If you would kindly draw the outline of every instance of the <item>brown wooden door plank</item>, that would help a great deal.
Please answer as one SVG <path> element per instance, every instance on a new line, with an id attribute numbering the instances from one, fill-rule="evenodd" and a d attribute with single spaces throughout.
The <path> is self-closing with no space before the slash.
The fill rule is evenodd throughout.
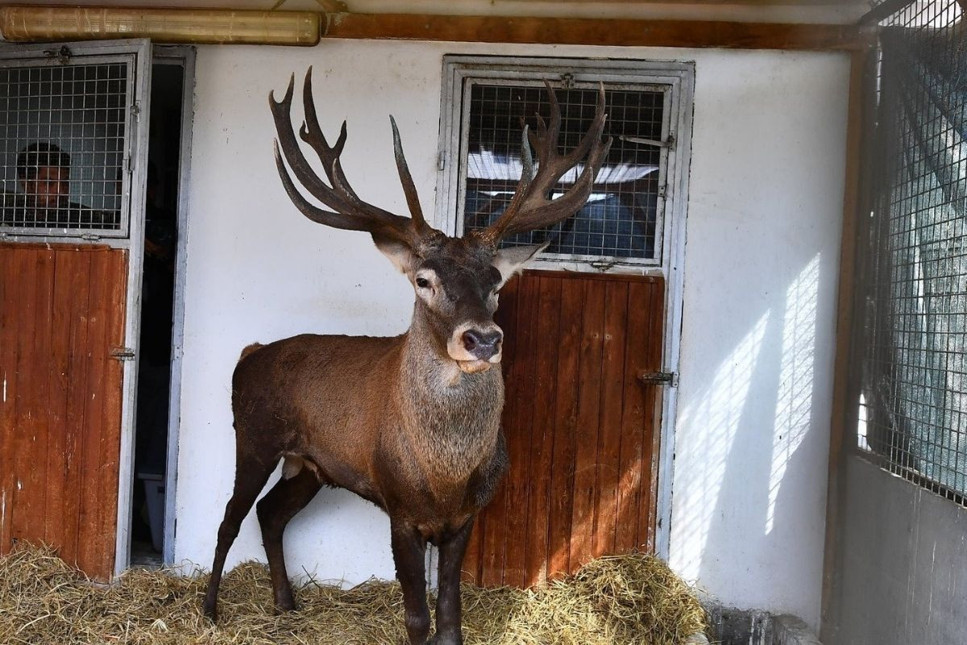
<path id="1" fill-rule="evenodd" d="M 43 254 L 36 252 L 19 256 L 15 266 L 15 274 L 21 277 L 20 283 L 21 291 L 17 306 L 20 323 L 19 336 L 13 340 L 17 350 L 14 377 L 15 420 L 14 425 L 16 430 L 13 439 L 12 473 L 14 478 L 12 502 L 12 538 L 15 542 L 28 537 L 38 536 L 33 530 L 31 514 L 37 509 L 32 498 L 35 491 L 29 479 L 39 422 L 39 416 L 36 412 L 34 382 L 39 366 L 31 352 L 31 345 L 36 331 L 37 313 L 42 307 L 33 277 L 40 271 L 38 259 Z"/>
<path id="2" fill-rule="evenodd" d="M 556 372 L 557 392 L 554 409 L 555 431 L 551 473 L 542 475 L 551 479 L 551 501 L 549 521 L 549 543 L 548 572 L 567 572 L 569 568 L 574 496 L 574 487 L 579 376 L 582 321 L 581 312 L 585 298 L 586 285 L 584 281 L 562 282 L 560 330 L 560 355 Z"/>
<path id="3" fill-rule="evenodd" d="M 575 447 L 575 469 L 573 489 L 572 528 L 570 542 L 569 571 L 573 573 L 593 557 L 594 512 L 597 494 L 598 449 L 601 441 L 600 430 L 604 313 L 604 284 L 595 285 L 582 281 L 584 289 L 584 299 L 580 310 L 573 313 L 581 317 L 582 326 L 578 386 L 578 404 L 574 443 Z"/>
<path id="4" fill-rule="evenodd" d="M 501 584 L 519 586 L 524 583 L 526 555 L 526 525 L 528 513 L 530 475 L 529 453 L 534 408 L 536 351 L 536 328 L 539 317 L 539 283 L 531 279 L 520 279 L 516 301 L 516 325 L 517 331 L 514 335 L 513 353 L 508 378 L 517 383 L 517 387 L 507 392 L 509 408 L 505 408 L 503 422 L 508 444 L 508 451 L 518 463 L 509 471 L 505 480 L 507 512 L 504 521 L 498 523 L 503 529 L 502 543 L 504 548 L 504 563 Z"/>
<path id="5" fill-rule="evenodd" d="M 79 534 L 75 550 L 78 566 L 85 571 L 97 570 L 99 576 L 104 564 L 99 562 L 100 540 L 90 539 L 87 533 L 89 529 L 92 533 L 99 528 L 100 499 L 98 486 L 101 445 L 100 441 L 104 399 L 102 388 L 105 382 L 105 366 L 99 355 L 108 339 L 107 317 L 101 304 L 106 298 L 107 293 L 106 286 L 107 272 L 101 257 L 93 256 L 91 267 L 87 321 L 88 335 L 85 357 L 89 362 L 88 387 L 83 405 L 85 420 L 85 430 L 80 447 L 80 476 L 83 484 L 78 507 Z"/>
<path id="6" fill-rule="evenodd" d="M 12 312 L 16 306 L 15 285 L 10 282 L 14 271 L 13 256 L 0 250 L 0 386 L 2 390 L 0 397 L 0 556 L 8 551 L 11 540 L 11 525 L 10 514 L 13 506 L 9 502 L 13 491 L 11 443 L 13 439 L 11 431 L 14 416 L 11 392 L 9 385 L 15 363 L 15 351 L 11 339 L 17 332 L 13 328 L 17 321 Z"/>
<path id="7" fill-rule="evenodd" d="M 537 352 L 535 382 L 536 387 L 533 401 L 534 419 L 532 423 L 531 445 L 528 450 L 529 469 L 527 473 L 531 486 L 525 549 L 526 575 L 523 585 L 530 586 L 547 581 L 550 517 L 552 505 L 551 479 L 548 475 L 551 471 L 552 465 L 555 431 L 553 412 L 557 395 L 557 380 L 549 376 L 557 373 L 560 354 L 559 338 L 561 322 L 561 280 L 544 278 L 539 274 L 525 274 L 524 278 L 538 282 L 539 314 L 535 346 Z"/>
<path id="8" fill-rule="evenodd" d="M 88 329 L 89 293 L 92 277 L 92 252 L 79 252 L 71 254 L 63 253 L 59 259 L 64 271 L 59 271 L 57 290 L 63 292 L 60 309 L 66 313 L 68 321 L 65 333 L 67 340 L 67 364 L 68 368 L 65 421 L 62 428 L 64 468 L 59 479 L 62 501 L 62 526 L 59 541 L 62 546 L 62 557 L 71 562 L 76 562 L 78 537 L 81 533 L 79 522 L 80 499 L 86 484 L 82 478 L 81 446 L 87 422 L 85 405 L 90 389 L 90 361 L 88 357 Z"/>
<path id="9" fill-rule="evenodd" d="M 645 437 L 646 441 L 650 440 L 650 459 L 643 463 L 643 467 L 648 469 L 650 498 L 648 508 L 647 522 L 639 523 L 639 540 L 649 552 L 654 551 L 657 526 L 658 484 L 662 414 L 661 400 L 663 396 L 663 386 L 653 386 L 646 401 L 646 412 L 651 416 L 647 426 L 651 431 L 651 435 Z M 652 317 L 649 337 L 650 341 L 648 363 L 656 366 L 656 370 L 662 369 L 663 365 L 662 359 L 664 350 L 664 317 Z M 651 295 L 653 308 L 664 309 L 664 289 L 654 289 Z"/>
<path id="10" fill-rule="evenodd" d="M 616 544 L 617 506 L 619 485 L 624 474 L 620 469 L 621 424 L 624 402 L 624 384 L 627 379 L 635 379 L 635 374 L 626 374 L 624 357 L 627 338 L 627 324 L 629 287 L 627 282 L 615 282 L 607 284 L 605 291 L 605 310 L 602 371 L 602 395 L 601 418 L 602 438 L 598 459 L 597 500 L 593 548 L 594 556 L 615 552 Z"/>
<path id="11" fill-rule="evenodd" d="M 95 483 L 98 492 L 99 502 L 94 541 L 99 543 L 96 557 L 104 572 L 104 577 L 110 577 L 113 572 L 116 549 L 120 454 L 120 431 L 123 367 L 122 361 L 112 357 L 112 351 L 124 346 L 124 336 L 127 265 L 127 251 L 110 250 L 102 260 L 105 266 L 106 297 L 103 303 L 106 328 L 106 340 L 100 350 L 103 363 L 104 377 L 99 393 L 102 397 L 99 443 L 99 458 Z"/>
<path id="12" fill-rule="evenodd" d="M 16 537 L 14 521 L 17 493 L 17 483 L 18 458 L 20 439 L 12 430 L 17 427 L 19 380 L 17 376 L 19 367 L 18 363 L 21 350 L 17 339 L 27 324 L 23 319 L 22 286 L 18 278 L 26 267 L 26 258 L 8 253 L 1 253 L 3 271 L 0 278 L 4 285 L 4 298 L 0 312 L 0 358 L 2 362 L 3 394 L 3 422 L 0 446 L 0 498 L 2 502 L 2 515 L 0 519 L 0 554 L 5 554 L 10 550 Z"/>
<path id="13" fill-rule="evenodd" d="M 32 272 L 24 277 L 32 282 L 31 297 L 33 302 L 32 331 L 29 338 L 25 338 L 26 360 L 20 364 L 24 374 L 30 373 L 21 386 L 21 392 L 26 397 L 29 414 L 29 425 L 24 438 L 28 443 L 29 457 L 18 474 L 23 486 L 20 508 L 25 511 L 23 529 L 25 536 L 45 536 L 45 517 L 48 512 L 46 504 L 46 485 L 48 441 L 51 431 L 49 370 L 45 362 L 51 355 L 53 292 L 52 288 L 55 269 L 55 253 L 51 250 L 38 250 L 32 257 Z"/>
<path id="14" fill-rule="evenodd" d="M 108 376 L 107 385 L 104 389 L 104 413 L 102 420 L 104 431 L 101 437 L 102 459 L 99 484 L 102 497 L 107 500 L 102 513 L 103 535 L 110 537 L 108 564 L 113 568 L 116 549 L 117 520 L 120 479 L 121 424 L 124 364 L 112 356 L 112 351 L 116 348 L 124 349 L 128 266 L 128 251 L 112 250 L 109 255 L 109 270 L 111 291 L 107 315 L 109 321 L 110 337 L 105 352 Z"/>
<path id="15" fill-rule="evenodd" d="M 636 547 L 653 551 L 653 537 L 655 521 L 657 470 L 657 436 L 660 426 L 656 424 L 656 407 L 662 386 L 655 384 L 639 384 L 642 404 L 641 412 L 643 423 L 642 427 L 651 430 L 641 435 L 638 456 L 640 478 L 638 489 L 636 540 Z M 646 322 L 641 351 L 647 371 L 660 371 L 662 348 L 661 319 L 650 317 Z M 634 285 L 631 289 L 632 301 L 641 302 L 644 308 L 651 310 L 659 306 L 663 299 L 663 290 L 644 285 Z"/>
<path id="16" fill-rule="evenodd" d="M 658 481 L 661 423 L 661 401 L 664 385 L 653 385 L 645 391 L 646 396 L 645 400 L 646 428 L 651 431 L 645 433 L 643 442 L 648 452 L 642 457 L 643 479 L 647 475 L 648 504 L 642 506 L 639 522 L 638 542 L 649 552 L 654 551 L 657 520 Z M 664 346 L 663 317 L 651 316 L 647 337 L 649 342 L 648 347 L 647 364 L 657 371 L 662 370 L 662 359 Z M 664 289 L 652 289 L 650 295 L 651 302 L 650 306 L 651 310 L 664 310 Z"/>
<path id="17" fill-rule="evenodd" d="M 46 461 L 47 479 L 50 485 L 46 486 L 45 507 L 52 509 L 64 509 L 66 492 L 63 482 L 64 474 L 67 470 L 67 445 L 65 428 L 68 407 L 70 326 L 71 318 L 71 301 L 70 280 L 75 268 L 71 260 L 79 254 L 56 256 L 52 287 L 52 302 L 57 303 L 51 313 L 51 326 L 52 330 L 48 379 L 49 389 L 48 412 L 50 423 L 50 431 L 48 435 Z M 44 518 L 44 539 L 48 542 L 64 533 L 64 512 L 48 512 Z"/>
<path id="18" fill-rule="evenodd" d="M 646 304 L 634 296 L 640 293 L 629 284 L 627 307 L 627 331 L 623 371 L 627 375 L 623 382 L 622 393 L 623 405 L 620 419 L 619 468 L 621 475 L 616 493 L 617 518 L 615 522 L 615 551 L 620 552 L 631 551 L 637 547 L 637 533 L 639 500 L 638 495 L 641 483 L 641 469 L 640 458 L 643 426 L 644 422 L 642 390 L 636 373 L 643 368 L 645 337 L 648 326 L 647 317 L 649 313 Z"/>
<path id="19" fill-rule="evenodd" d="M 105 251 L 94 256 L 91 277 L 88 326 L 88 358 L 90 362 L 89 382 L 91 386 L 85 412 L 87 430 L 81 452 L 82 473 L 85 489 L 80 499 L 79 516 L 80 525 L 91 534 L 78 541 L 78 566 L 92 575 L 99 577 L 109 577 L 113 571 L 116 534 L 117 485 L 111 491 L 106 483 L 116 476 L 117 462 L 117 449 L 114 443 L 115 432 L 108 421 L 113 413 L 112 402 L 118 400 L 114 390 L 120 386 L 117 368 L 119 362 L 110 357 L 112 348 L 120 345 L 122 338 L 112 326 L 117 324 L 117 319 L 111 308 L 124 305 L 115 301 L 119 294 L 116 282 L 124 277 L 118 275 L 119 264 L 114 256 L 119 251 Z"/>

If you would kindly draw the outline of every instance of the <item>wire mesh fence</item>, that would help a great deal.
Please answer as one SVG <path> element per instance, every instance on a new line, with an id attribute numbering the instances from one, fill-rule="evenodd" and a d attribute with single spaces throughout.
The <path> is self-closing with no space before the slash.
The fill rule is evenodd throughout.
<path id="1" fill-rule="evenodd" d="M 664 141 L 666 91 L 660 87 L 642 88 L 606 87 L 607 119 L 604 136 L 612 136 L 612 147 L 599 172 L 588 203 L 579 213 L 557 226 L 511 237 L 503 243 L 507 245 L 525 245 L 551 240 L 547 255 L 570 260 L 593 261 L 604 259 L 656 262 L 660 253 L 660 186 Z M 532 130 L 537 127 L 536 114 L 549 121 L 550 109 L 546 88 L 539 84 L 490 84 L 477 82 L 470 89 L 466 135 L 466 184 L 464 196 L 464 231 L 484 228 L 497 219 L 509 204 L 522 172 L 521 153 L 522 124 L 526 122 Z M 560 149 L 565 152 L 574 148 L 590 127 L 598 97 L 598 88 L 589 86 L 555 90 L 561 111 Z M 580 165 L 563 176 L 554 191 L 555 197 L 570 187 L 584 168 Z"/>
<path id="2" fill-rule="evenodd" d="M 872 206 L 866 246 L 862 389 L 859 435 L 861 447 L 886 468 L 963 503 L 967 494 L 967 51 L 962 10 L 956 0 L 920 0 L 909 5 L 882 23 L 876 82 L 876 121 L 871 160 L 873 164 Z"/>
<path id="3" fill-rule="evenodd" d="M 78 235 L 91 231 L 120 231 L 125 228 L 121 216 L 124 152 L 129 86 L 127 64 L 105 63 L 50 65 L 39 66 L 13 62 L 0 67 L 0 191 L 0 230 L 7 233 L 53 235 Z"/>

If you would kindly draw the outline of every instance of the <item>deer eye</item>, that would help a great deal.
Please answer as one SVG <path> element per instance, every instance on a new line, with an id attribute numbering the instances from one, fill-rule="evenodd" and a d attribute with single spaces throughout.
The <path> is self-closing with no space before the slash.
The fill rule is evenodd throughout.
<path id="1" fill-rule="evenodd" d="M 429 282 L 426 278 L 420 277 L 418 277 L 415 282 L 418 288 L 425 288 L 429 287 Z"/>

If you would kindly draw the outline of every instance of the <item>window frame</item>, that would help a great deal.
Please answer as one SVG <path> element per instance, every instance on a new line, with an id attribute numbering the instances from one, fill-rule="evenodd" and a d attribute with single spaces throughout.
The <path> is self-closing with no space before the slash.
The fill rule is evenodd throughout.
<path id="1" fill-rule="evenodd" d="M 120 203 L 118 228 L 19 227 L 15 226 L 0 227 L 0 241 L 100 243 L 123 247 L 128 246 L 131 239 L 141 234 L 141 226 L 137 221 L 143 208 L 146 171 L 146 162 L 141 162 L 147 151 L 147 126 L 147 99 L 145 93 L 150 86 L 150 59 L 145 53 L 146 40 L 135 40 L 92 43 L 16 44 L 0 43 L 0 68 L 25 67 L 49 67 L 54 60 L 63 65 L 121 64 L 126 66 L 124 130 L 122 149 L 122 189 Z"/>
<path id="2" fill-rule="evenodd" d="M 546 79 L 563 83 L 564 87 L 595 86 L 600 82 L 608 88 L 664 92 L 661 162 L 660 160 L 658 206 L 656 215 L 654 253 L 652 258 L 625 258 L 607 257 L 595 260 L 585 256 L 540 256 L 531 266 L 538 269 L 575 271 L 592 273 L 615 272 L 666 275 L 673 264 L 676 229 L 674 222 L 684 222 L 687 181 L 688 156 L 691 139 L 691 112 L 695 65 L 683 62 L 553 57 L 445 55 L 443 61 L 443 83 L 438 161 L 437 205 L 433 225 L 450 235 L 461 235 L 464 221 L 463 202 L 466 180 L 468 104 L 470 90 L 474 83 L 526 85 L 539 85 Z"/>

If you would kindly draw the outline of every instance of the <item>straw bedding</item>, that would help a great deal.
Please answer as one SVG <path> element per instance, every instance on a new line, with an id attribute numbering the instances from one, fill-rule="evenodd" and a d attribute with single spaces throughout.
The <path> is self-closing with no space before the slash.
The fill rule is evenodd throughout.
<path id="1" fill-rule="evenodd" d="M 199 612 L 208 576 L 182 577 L 161 571 L 129 570 L 113 585 L 96 584 L 58 558 L 51 548 L 22 546 L 0 560 L 0 643 L 20 645 L 90 643 L 244 645 L 320 643 L 375 645 L 405 643 L 400 586 L 395 582 L 370 581 L 347 590 L 310 581 L 296 591 L 301 610 L 275 616 L 267 567 L 253 562 L 241 564 L 224 577 L 219 598 L 219 622 L 215 626 Z M 659 645 L 678 645 L 705 627 L 705 614 L 689 588 L 656 558 L 639 555 L 607 557 L 593 561 L 571 577 L 535 590 L 463 586 L 464 630 L 466 644 L 524 645 L 564 644 L 585 645 L 624 643 Z"/>

